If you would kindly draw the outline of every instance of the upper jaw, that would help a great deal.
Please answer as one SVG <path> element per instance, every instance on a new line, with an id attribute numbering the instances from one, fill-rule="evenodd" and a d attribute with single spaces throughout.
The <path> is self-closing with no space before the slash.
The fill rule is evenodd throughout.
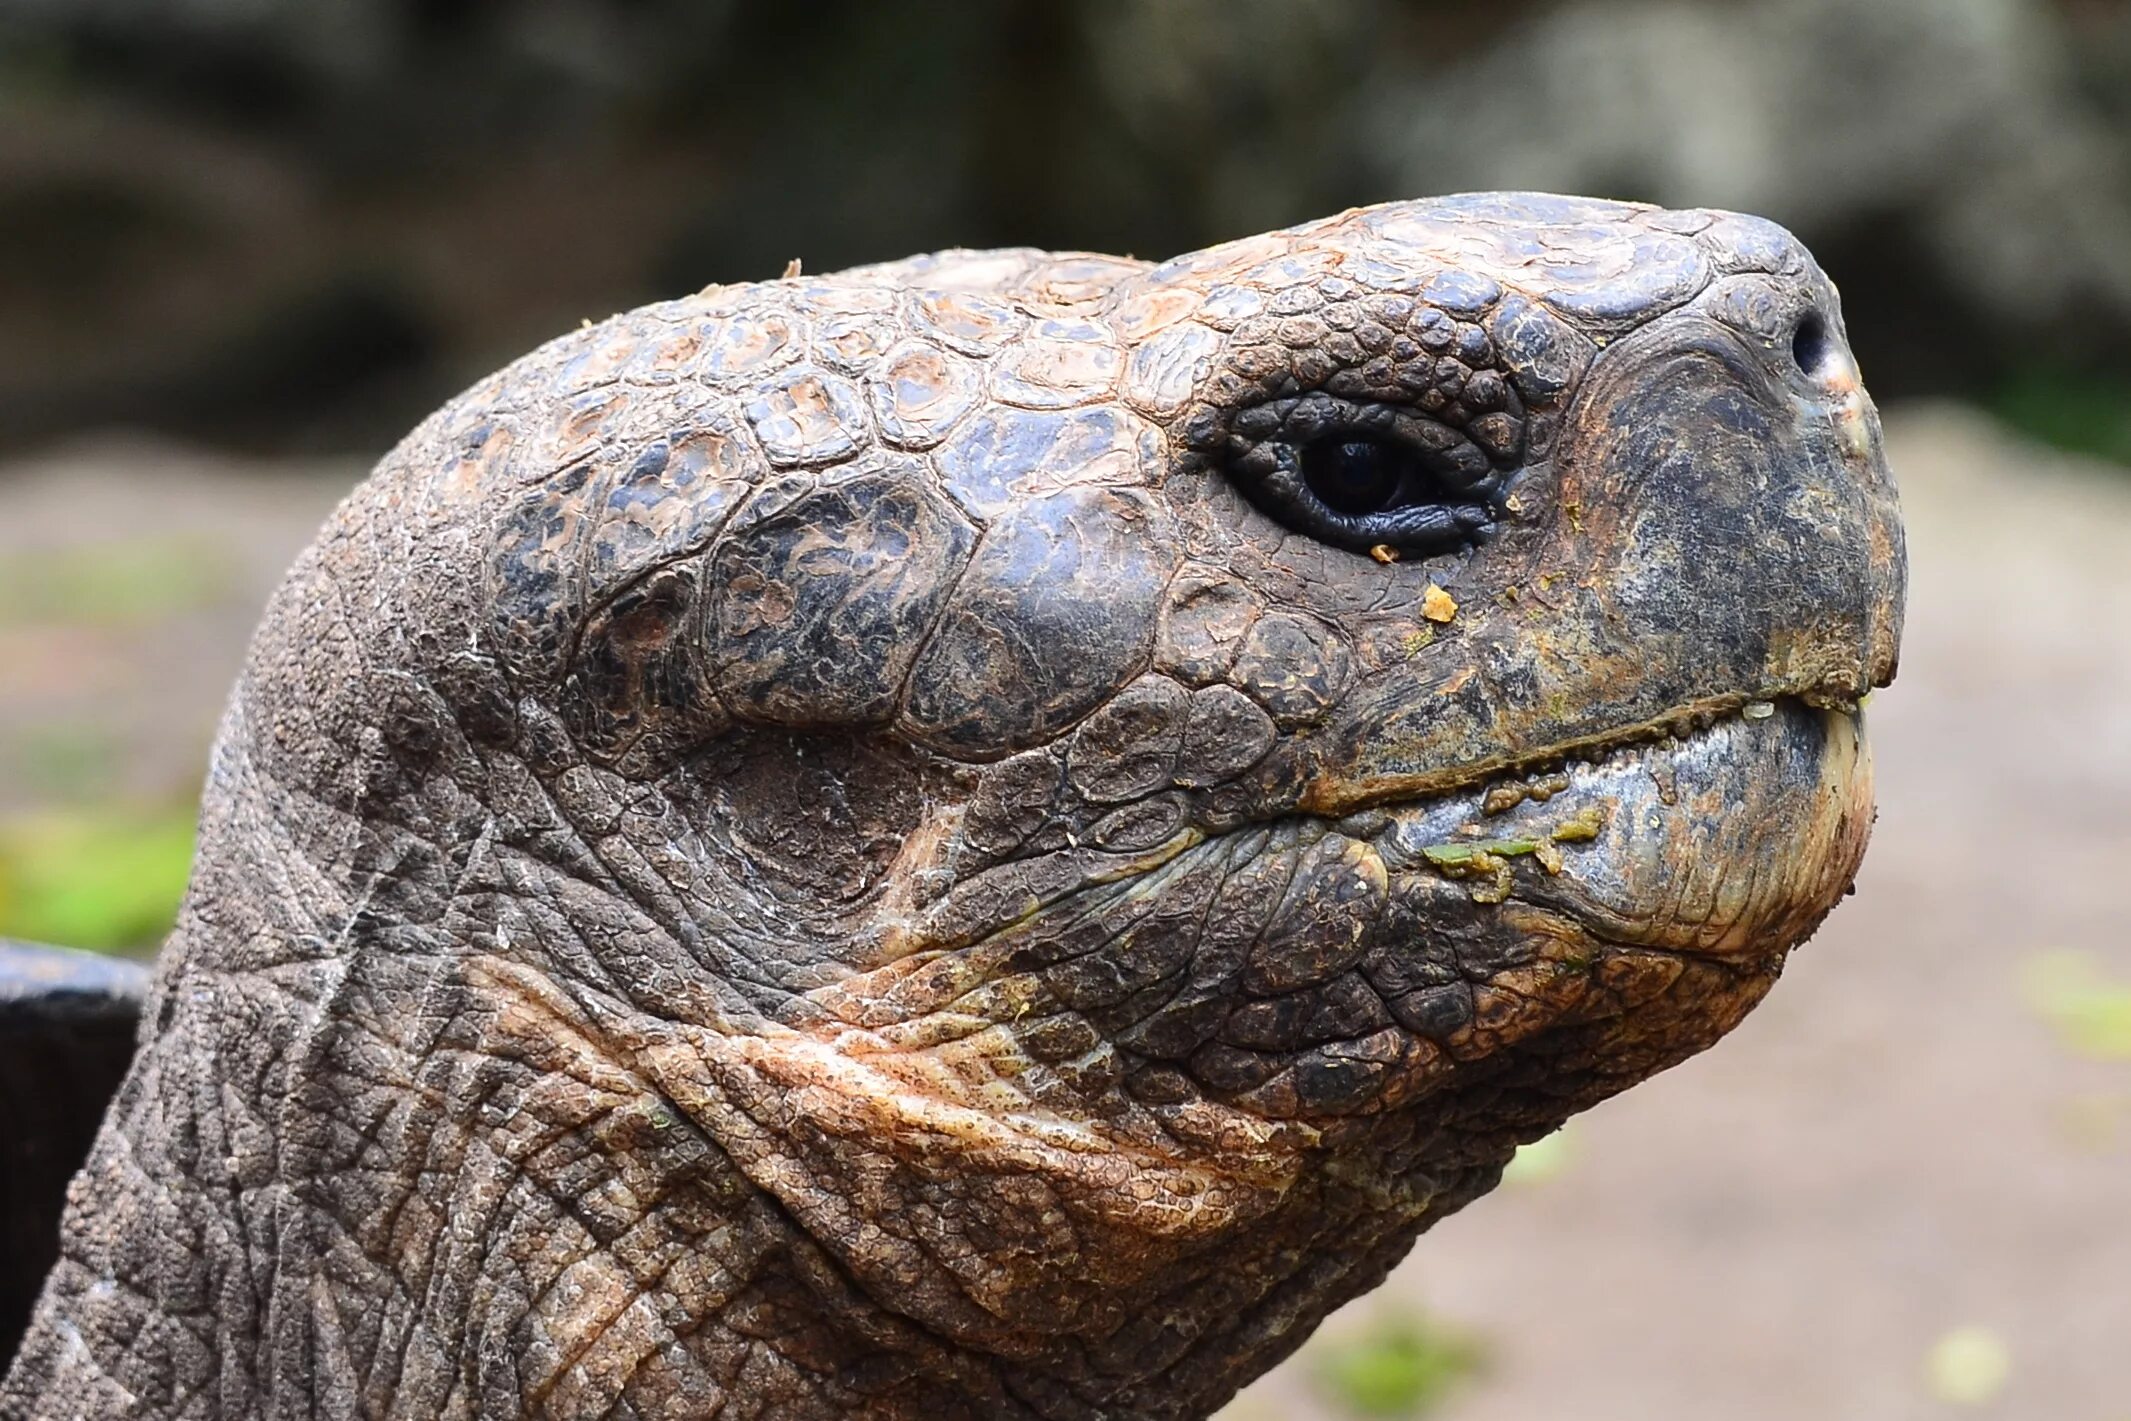
<path id="1" fill-rule="evenodd" d="M 1383 806 L 1450 797 L 1498 782 L 1601 758 L 1624 747 L 1687 738 L 1727 719 L 1760 719 L 1764 708 L 1786 703 L 1855 715 L 1874 687 L 1888 685 L 1894 672 L 1891 660 L 1881 669 L 1845 666 L 1747 690 L 1717 692 L 1682 701 L 1654 715 L 1615 721 L 1588 732 L 1541 736 L 1520 746 L 1514 739 L 1490 752 L 1411 770 L 1367 751 L 1343 768 L 1327 765 L 1305 783 L 1298 807 L 1311 814 L 1334 817 Z"/>

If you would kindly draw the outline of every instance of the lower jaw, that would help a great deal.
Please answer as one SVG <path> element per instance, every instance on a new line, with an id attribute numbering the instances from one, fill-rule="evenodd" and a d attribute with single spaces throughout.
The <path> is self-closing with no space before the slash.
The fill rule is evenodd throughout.
<path id="1" fill-rule="evenodd" d="M 1464 881 L 1478 902 L 1520 901 L 1557 912 L 1605 943 L 1724 957 L 1781 953 L 1803 938 L 1846 891 L 1861 860 L 1873 815 L 1872 770 L 1860 713 L 1784 699 L 1757 715 L 1729 714 L 1683 736 L 1637 743 L 1536 776 L 1352 817 L 1350 831 L 1370 838 L 1392 873 L 1433 873 Z"/>

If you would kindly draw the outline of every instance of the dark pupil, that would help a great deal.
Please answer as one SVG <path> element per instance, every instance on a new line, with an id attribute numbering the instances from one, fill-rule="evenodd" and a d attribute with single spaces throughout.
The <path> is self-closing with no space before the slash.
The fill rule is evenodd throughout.
<path id="1" fill-rule="evenodd" d="M 1404 460 L 1400 451 L 1371 439 L 1327 440 L 1305 447 L 1301 456 L 1303 481 L 1317 498 L 1335 512 L 1356 516 L 1379 512 L 1393 505 L 1404 481 Z"/>

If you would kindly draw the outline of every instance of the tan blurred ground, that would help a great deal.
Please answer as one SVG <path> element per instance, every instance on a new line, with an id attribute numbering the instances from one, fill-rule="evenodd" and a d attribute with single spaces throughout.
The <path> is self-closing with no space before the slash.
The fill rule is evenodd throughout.
<path id="1" fill-rule="evenodd" d="M 1550 1179 L 1502 1190 L 1423 1240 L 1402 1272 L 1223 1414 L 1235 1421 L 1330 1417 L 1311 1382 L 1314 1359 L 1387 1315 L 1418 1309 L 1478 1338 L 1491 1358 L 1484 1375 L 1434 1414 L 1443 1421 L 1903 1420 L 1942 1417 L 2131 1421 L 2131 1063 L 2079 1060 L 2022 997 L 2022 972 L 2044 951 L 2082 949 L 2130 980 L 2131 842 L 2131 475 L 2014 443 L 1974 416 L 1932 407 L 1889 417 L 1890 456 L 1904 486 L 1914 569 L 1902 679 L 1871 706 L 1883 814 L 1857 897 L 1839 910 L 1767 1004 L 1721 1048 L 1572 1124 L 1564 1167 Z M 358 471 L 348 466 L 252 466 L 138 445 L 96 445 L 0 469 L 0 560 L 121 567 L 159 559 L 184 569 L 169 594 L 134 594 L 81 619 L 0 612 L 0 816 L 61 798 L 190 796 L 221 697 L 270 582 Z M 1936 1340 L 1957 1326 L 1987 1327 L 2011 1349 L 2012 1373 L 1995 1402 L 1961 1410 L 1930 1395 L 1923 1361 Z"/>

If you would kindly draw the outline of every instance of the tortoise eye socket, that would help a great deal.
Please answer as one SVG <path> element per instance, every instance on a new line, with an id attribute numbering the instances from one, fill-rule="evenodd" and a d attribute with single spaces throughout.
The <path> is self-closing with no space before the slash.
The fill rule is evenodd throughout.
<path id="1" fill-rule="evenodd" d="M 1465 381 L 1455 402 L 1432 390 L 1419 399 L 1358 399 L 1317 391 L 1244 405 L 1225 420 L 1188 434 L 1256 508 L 1289 530 L 1344 549 L 1383 556 L 1385 548 L 1410 557 L 1430 557 L 1472 545 L 1493 527 L 1523 448 L 1523 409 L 1505 383 L 1485 370 Z"/>
<path id="2" fill-rule="evenodd" d="M 1334 429 L 1302 442 L 1270 441 L 1233 469 L 1242 492 L 1263 512 L 1291 530 L 1358 553 L 1389 547 L 1409 556 L 1427 557 L 1475 544 L 1494 527 L 1501 476 L 1463 442 L 1436 448 L 1398 434 Z"/>

